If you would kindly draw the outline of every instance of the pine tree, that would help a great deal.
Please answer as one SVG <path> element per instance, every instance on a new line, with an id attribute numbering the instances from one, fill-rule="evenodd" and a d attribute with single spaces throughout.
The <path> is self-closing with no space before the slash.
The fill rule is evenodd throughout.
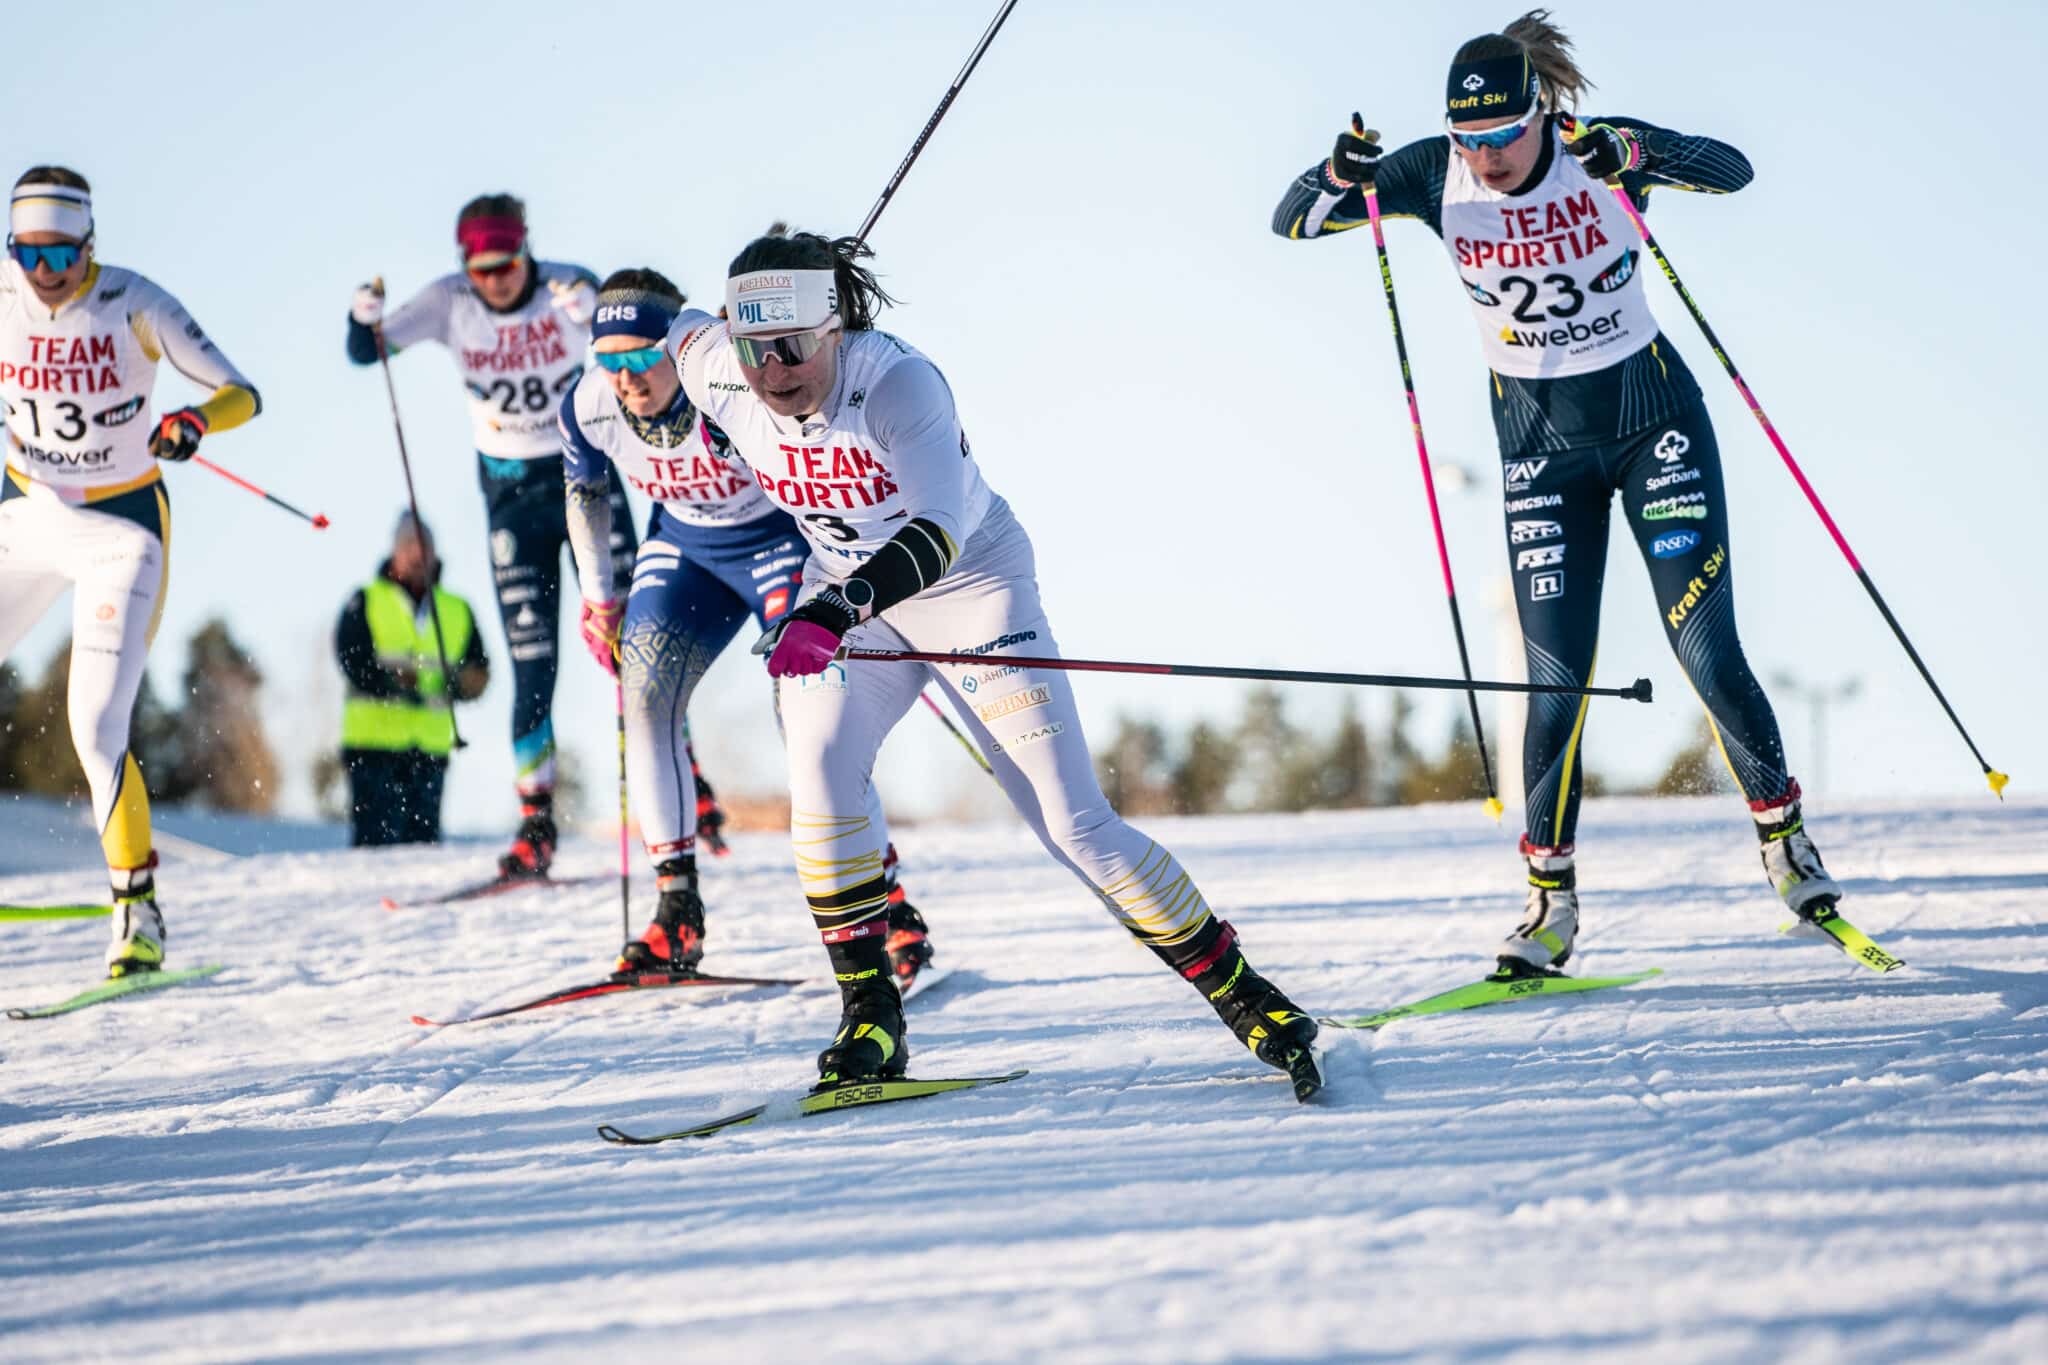
<path id="1" fill-rule="evenodd" d="M 217 617 L 205 623 L 190 639 L 183 688 L 185 704 L 176 718 L 167 771 L 152 779 L 152 786 L 167 802 L 196 797 L 219 810 L 264 813 L 274 808 L 278 792 L 278 765 L 263 730 L 258 702 L 262 676 L 248 652 L 234 640 L 225 622 Z"/>

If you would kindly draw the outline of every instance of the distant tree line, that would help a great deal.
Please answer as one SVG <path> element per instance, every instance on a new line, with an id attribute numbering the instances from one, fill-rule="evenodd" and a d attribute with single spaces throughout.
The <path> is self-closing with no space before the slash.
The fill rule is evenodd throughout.
<path id="1" fill-rule="evenodd" d="M 165 703 L 145 676 L 131 724 L 130 749 L 144 775 L 152 801 L 161 804 L 197 803 L 222 811 L 269 813 L 277 803 L 279 767 L 263 729 L 258 702 L 263 678 L 249 653 L 233 638 L 225 622 L 217 618 L 204 623 L 188 641 L 186 666 L 172 704 Z M 30 685 L 12 663 L 0 663 L 0 789 L 78 800 L 88 795 L 84 775 L 71 743 L 67 702 L 71 651 L 67 641 Z"/>
<path id="2" fill-rule="evenodd" d="M 1426 747 L 1413 738 L 1415 705 L 1406 693 L 1395 692 L 1386 726 L 1374 732 L 1351 701 L 1328 732 L 1307 730 L 1288 716 L 1282 695 L 1271 687 L 1250 690 L 1234 726 L 1201 720 L 1175 734 L 1156 722 L 1120 714 L 1109 742 L 1096 747 L 1097 776 L 1115 808 L 1126 816 L 1356 808 L 1484 798 L 1484 777 L 1468 723 L 1458 717 L 1439 746 Z M 1693 739 L 1679 751 L 1656 782 L 1626 794 L 1689 795 L 1731 789 L 1703 720 Z M 1584 793 L 1605 795 L 1618 790 L 1598 773 L 1584 769 Z M 1494 762 L 1520 762 L 1519 753 L 1504 759 L 1496 749 Z"/>

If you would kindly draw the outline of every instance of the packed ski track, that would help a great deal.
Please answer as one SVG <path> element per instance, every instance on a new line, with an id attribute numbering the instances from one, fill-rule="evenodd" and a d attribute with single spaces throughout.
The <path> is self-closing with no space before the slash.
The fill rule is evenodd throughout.
<path id="1" fill-rule="evenodd" d="M 802 987 L 635 992 L 440 1030 L 415 1026 L 601 976 L 620 938 L 616 887 L 600 883 L 389 911 L 487 871 L 485 846 L 168 862 L 160 877 L 174 967 L 227 962 L 219 977 L 47 1020 L 0 1023 L 0 1356 L 10 1361 L 514 1358 L 1222 1360 L 1240 1358 L 2048 1359 L 2048 804 L 1844 805 L 1812 814 L 1854 922 L 1910 966 L 1880 977 L 1830 947 L 1783 938 L 1740 807 L 1728 801 L 1589 801 L 1579 841 L 1585 921 L 1575 973 L 1664 972 L 1636 986 L 1395 1022 L 1379 1032 L 1324 1031 L 1330 1088 L 1305 1106 L 1016 828 L 901 830 L 906 882 L 952 978 L 909 1007 L 913 1076 L 1030 1075 L 1006 1085 L 639 1149 L 607 1145 L 598 1124 L 658 1133 L 781 1096 L 804 1083 L 838 1011 L 781 839 L 749 835 L 705 869 L 709 972 L 805 978 Z M 1312 816 L 1139 821 L 1178 852 L 1261 968 L 1316 1014 L 1366 1014 L 1471 980 L 1519 913 L 1520 860 L 1475 804 Z M 96 975 L 105 921 L 0 924 L 0 1006 L 62 999 Z M 90 861 L 0 878 L 0 901 L 70 903 L 102 892 Z M 563 875 L 603 874 L 611 853 L 597 840 L 564 848 Z"/>

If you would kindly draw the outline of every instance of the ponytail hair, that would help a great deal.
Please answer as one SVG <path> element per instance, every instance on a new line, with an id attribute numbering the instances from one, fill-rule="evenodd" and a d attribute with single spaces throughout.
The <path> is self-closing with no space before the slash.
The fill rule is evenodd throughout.
<path id="1" fill-rule="evenodd" d="M 1577 109 L 1580 96 L 1594 85 L 1577 67 L 1570 38 L 1552 22 L 1550 10 L 1538 8 L 1528 11 L 1507 25 L 1501 32 L 1472 39 L 1459 48 L 1453 59 L 1457 63 L 1503 57 L 1526 57 L 1540 79 L 1542 100 L 1547 110 Z"/>
<path id="2" fill-rule="evenodd" d="M 762 236 L 749 243 L 729 264 L 728 278 L 766 269 L 830 270 L 834 272 L 838 313 L 846 332 L 872 330 L 880 307 L 897 302 L 881 288 L 872 269 L 860 263 L 874 254 L 858 237 L 827 238 L 817 233 L 791 232 L 786 223 L 778 221 Z"/>

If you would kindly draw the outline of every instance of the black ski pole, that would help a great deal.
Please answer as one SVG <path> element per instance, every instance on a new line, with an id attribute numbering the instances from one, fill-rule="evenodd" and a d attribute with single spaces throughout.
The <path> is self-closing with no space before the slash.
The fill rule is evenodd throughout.
<path id="1" fill-rule="evenodd" d="M 916 662 L 932 664 L 985 665 L 994 660 L 1008 666 L 1065 671 L 1099 672 L 1446 690 L 1474 689 L 1483 691 L 1543 695 L 1613 697 L 1649 703 L 1653 699 L 1650 679 L 1640 678 L 1627 688 L 1586 687 L 1418 676 L 1278 669 L 1172 663 L 1118 661 L 991 654 L 874 650 L 842 647 L 834 658 L 889 662 Z"/>
<path id="2" fill-rule="evenodd" d="M 1016 0 L 1004 0 L 1003 4 L 952 83 L 862 224 L 855 239 L 864 242 L 935 130 L 1016 4 Z"/>
<path id="3" fill-rule="evenodd" d="M 381 369 L 386 384 L 409 505 L 415 528 L 425 549 L 425 523 L 420 513 L 389 362 L 389 354 L 380 324 L 373 329 Z M 437 602 L 438 572 L 428 586 L 427 602 L 442 674 L 444 694 L 451 726 L 452 745 L 457 751 L 467 746 L 461 735 L 455 709 L 454 676 L 447 659 Z M 373 285 L 379 297 L 383 295 L 383 283 L 380 276 Z M 438 565 L 438 555 L 433 561 Z"/>
<path id="4" fill-rule="evenodd" d="M 1419 413 L 1419 405 L 1400 319 L 1375 186 L 1369 179 L 1363 187 L 1410 417 L 1426 498 L 1428 502 L 1461 670 L 1468 683 L 1473 679 L 1465 636 L 1434 485 L 1432 469 Z M 1476 689 L 1466 688 L 1470 716 L 1485 782 L 1486 810 L 1498 823 L 1504 808 L 1498 796 L 1479 712 Z M 1378 143 L 1378 132 L 1364 129 L 1361 116 L 1354 111 L 1352 122 L 1354 131 L 1369 142 Z"/>

